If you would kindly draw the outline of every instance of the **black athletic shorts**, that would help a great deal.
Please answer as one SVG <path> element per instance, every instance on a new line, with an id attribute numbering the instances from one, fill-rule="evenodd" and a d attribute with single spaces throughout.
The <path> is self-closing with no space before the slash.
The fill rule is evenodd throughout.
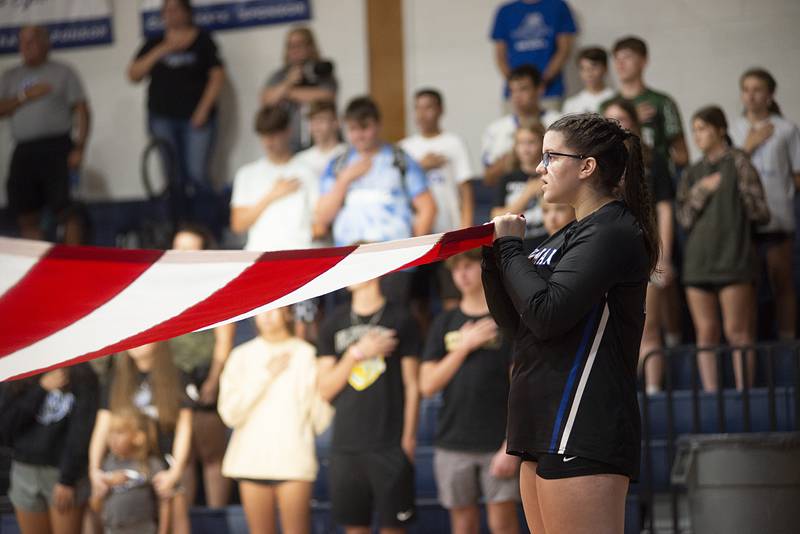
<path id="1" fill-rule="evenodd" d="M 333 519 L 337 524 L 347 526 L 371 526 L 373 509 L 376 515 L 377 523 L 380 527 L 390 528 L 407 526 L 415 516 L 414 495 L 414 473 L 412 465 L 402 448 L 398 447 L 384 451 L 356 453 L 331 452 L 329 468 L 329 480 Z"/>
<path id="2" fill-rule="evenodd" d="M 255 484 L 264 486 L 273 487 L 278 486 L 288 481 L 287 480 L 269 479 L 262 479 L 240 478 L 235 479 L 239 482 L 247 482 Z"/>
<path id="3" fill-rule="evenodd" d="M 61 214 L 70 206 L 68 157 L 72 144 L 69 135 L 53 137 L 19 143 L 15 148 L 12 155 L 7 184 L 8 203 L 12 212 L 17 215 L 37 212 L 46 207 L 50 209 L 56 214 Z"/>
<path id="4" fill-rule="evenodd" d="M 622 469 L 610 464 L 577 456 L 545 453 L 535 456 L 528 454 L 522 455 L 522 460 L 537 462 L 537 468 L 536 472 L 539 477 L 549 480 L 601 474 L 615 474 L 629 476 Z"/>
<path id="5" fill-rule="evenodd" d="M 741 284 L 752 283 L 751 281 L 743 280 L 742 281 L 720 282 L 693 282 L 684 284 L 686 287 L 700 290 L 709 293 L 718 294 L 723 289 L 732 285 Z"/>

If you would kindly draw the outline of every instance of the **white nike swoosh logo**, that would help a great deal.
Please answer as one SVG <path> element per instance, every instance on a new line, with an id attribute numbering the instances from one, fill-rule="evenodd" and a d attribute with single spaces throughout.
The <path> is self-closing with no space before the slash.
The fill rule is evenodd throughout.
<path id="1" fill-rule="evenodd" d="M 562 459 L 562 460 L 564 463 L 569 462 L 577 458 L 577 456 L 568 457 L 564 456 Z"/>
<path id="2" fill-rule="evenodd" d="M 411 518 L 413 514 L 413 510 L 407 510 L 409 511 L 401 512 L 397 513 L 397 519 L 402 522 L 403 522 Z"/>

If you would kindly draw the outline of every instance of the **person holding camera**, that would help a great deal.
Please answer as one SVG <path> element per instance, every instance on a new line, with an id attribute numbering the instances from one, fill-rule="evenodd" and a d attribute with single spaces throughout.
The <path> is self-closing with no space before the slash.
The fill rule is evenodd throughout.
<path id="1" fill-rule="evenodd" d="M 262 104 L 266 106 L 282 105 L 291 115 L 291 147 L 294 153 L 311 145 L 310 130 L 307 115 L 309 105 L 316 101 L 330 101 L 335 103 L 338 86 L 334 73 L 334 64 L 329 60 L 322 60 L 312 31 L 306 27 L 294 27 L 287 35 L 284 54 L 284 66 L 277 70 L 268 78 L 261 96 Z"/>

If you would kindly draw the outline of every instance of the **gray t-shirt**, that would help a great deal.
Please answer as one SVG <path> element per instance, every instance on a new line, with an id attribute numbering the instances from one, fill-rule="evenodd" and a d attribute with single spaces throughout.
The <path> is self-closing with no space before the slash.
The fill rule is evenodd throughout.
<path id="1" fill-rule="evenodd" d="M 164 470 L 163 462 L 154 457 L 149 458 L 147 464 L 149 472 L 142 472 L 142 466 L 140 462 L 133 460 L 123 460 L 109 453 L 102 466 L 103 471 L 109 472 L 121 470 L 126 470 L 130 471 L 127 483 L 111 489 L 105 501 L 102 514 L 104 526 L 108 529 L 118 529 L 135 525 L 155 523 L 158 516 L 157 498 L 152 483 L 152 477 L 157 473 Z"/>
<path id="2" fill-rule="evenodd" d="M 16 142 L 22 142 L 61 135 L 69 134 L 72 128 L 72 110 L 75 105 L 86 100 L 84 88 L 78 76 L 70 66 L 57 62 L 48 60 L 34 68 L 23 64 L 5 71 L 0 78 L 0 98 L 5 99 L 13 98 L 29 86 L 42 82 L 50 84 L 52 91 L 45 96 L 24 102 L 14 113 L 11 118 L 11 133 Z"/>

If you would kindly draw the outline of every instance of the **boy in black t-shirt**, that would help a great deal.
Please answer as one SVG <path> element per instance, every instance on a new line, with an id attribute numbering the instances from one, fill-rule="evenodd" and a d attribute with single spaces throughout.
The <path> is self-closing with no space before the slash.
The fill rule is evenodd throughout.
<path id="1" fill-rule="evenodd" d="M 463 295 L 458 307 L 439 315 L 433 325 L 424 350 L 419 389 L 427 397 L 442 391 L 443 405 L 439 414 L 435 444 L 434 466 L 440 503 L 450 511 L 452 532 L 478 532 L 480 523 L 478 500 L 482 494 L 486 502 L 489 527 L 493 534 L 518 532 L 517 503 L 520 499 L 518 481 L 519 459 L 506 454 L 505 435 L 511 361 L 510 339 L 501 334 L 489 313 L 481 279 L 481 254 L 479 248 L 452 257 L 447 264 L 451 270 L 454 282 Z"/>
<path id="2" fill-rule="evenodd" d="M 374 509 L 382 534 L 402 533 L 415 514 L 413 470 L 419 402 L 418 379 L 419 331 L 406 309 L 388 301 L 381 292 L 379 278 L 349 287 L 353 301 L 340 307 L 322 324 L 319 340 L 319 387 L 322 397 L 335 406 L 330 463 L 330 482 L 333 519 L 344 527 L 347 534 L 368 534 Z"/>

